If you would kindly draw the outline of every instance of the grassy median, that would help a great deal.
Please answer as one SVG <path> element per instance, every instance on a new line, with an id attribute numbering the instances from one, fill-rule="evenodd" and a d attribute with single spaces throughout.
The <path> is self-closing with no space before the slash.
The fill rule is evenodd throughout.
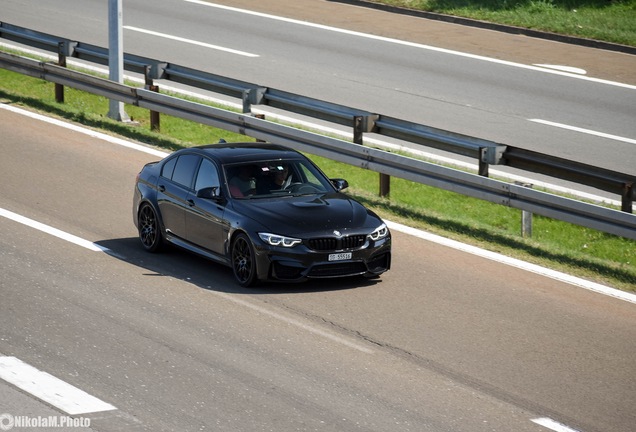
<path id="1" fill-rule="evenodd" d="M 450 15 L 525 28 L 633 46 L 636 46 L 636 0 L 371 0 L 372 2 L 413 9 Z"/>
<path id="2" fill-rule="evenodd" d="M 392 179 L 390 197 L 378 198 L 378 174 L 369 171 L 310 155 L 330 177 L 343 177 L 349 180 L 351 186 L 348 192 L 385 218 L 514 257 L 629 291 L 636 291 L 636 242 L 619 237 L 535 215 L 532 238 L 521 237 L 521 211 L 399 179 Z M 0 101 L 62 118 L 93 128 L 171 150 L 194 145 L 217 142 L 221 139 L 231 142 L 253 140 L 247 137 L 165 115 L 161 115 L 161 132 L 151 132 L 149 111 L 133 106 L 126 106 L 126 111 L 136 125 L 123 124 L 107 118 L 108 99 L 69 88 L 65 88 L 65 103 L 61 104 L 55 101 L 53 84 L 48 82 L 0 69 Z M 457 264 L 449 262 L 449 268 Z"/>

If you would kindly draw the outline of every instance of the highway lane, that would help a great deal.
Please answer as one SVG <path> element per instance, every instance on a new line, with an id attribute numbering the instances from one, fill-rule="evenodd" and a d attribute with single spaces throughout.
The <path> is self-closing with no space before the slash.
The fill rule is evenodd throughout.
<path id="1" fill-rule="evenodd" d="M 0 110 L 2 191 L 0 206 L 111 249 L 111 255 L 86 249 L 4 218 L 0 220 L 0 250 L 3 271 L 0 278 L 2 288 L 0 354 L 14 356 L 69 382 L 119 409 L 93 416 L 96 430 L 198 430 L 202 425 L 215 430 L 398 430 L 467 431 L 492 430 L 543 431 L 532 419 L 548 417 L 582 431 L 628 431 L 634 421 L 633 360 L 636 350 L 632 332 L 636 319 L 634 305 L 398 233 L 395 237 L 394 267 L 379 283 L 361 284 L 351 281 L 290 286 L 271 284 L 252 291 L 235 287 L 229 270 L 176 250 L 160 255 L 146 255 L 138 246 L 129 210 L 134 175 L 152 156 Z"/>
<path id="2" fill-rule="evenodd" d="M 633 174 L 636 163 L 634 113 L 636 94 L 636 60 L 632 56 L 587 49 L 587 58 L 580 48 L 539 41 L 544 53 L 519 54 L 531 44 L 522 38 L 499 34 L 493 41 L 492 32 L 476 31 L 472 46 L 444 41 L 437 27 L 427 33 L 422 29 L 440 25 L 413 18 L 396 16 L 328 2 L 309 2 L 292 7 L 279 1 L 259 2 L 259 10 L 276 16 L 255 15 L 239 10 L 216 7 L 214 3 L 171 0 L 153 3 L 152 9 L 142 2 L 127 1 L 124 13 L 126 51 L 190 66 L 215 73 L 415 121 L 458 132 L 528 148 Z M 105 16 L 105 5 L 52 1 L 43 7 L 40 3 L 3 0 L 3 20 L 104 46 L 107 42 L 107 25 L 97 25 Z M 615 77 L 632 86 L 627 87 L 553 74 L 532 64 L 558 64 L 559 60 L 569 66 L 577 66 L 597 72 L 592 78 L 611 79 Z M 320 23 L 361 31 L 366 21 L 367 34 L 376 33 L 381 39 L 277 18 L 281 16 L 305 19 L 313 7 Z M 612 135 L 618 139 L 597 136 L 529 121 L 539 119 Z M 211 44 L 258 55 L 250 57 L 206 47 L 199 43 Z M 176 40 L 139 31 L 140 29 L 180 38 Z M 245 2 L 225 1 L 227 5 L 246 6 Z M 329 16 L 318 13 L 327 9 L 332 12 Z M 404 44 L 384 36 L 409 41 Z M 495 56 L 493 45 L 502 45 Z M 488 55 L 494 62 L 474 55 Z M 477 41 L 486 37 L 483 46 Z M 67 13 L 55 13 L 56 8 Z"/>
<path id="3" fill-rule="evenodd" d="M 104 254 L 92 252 L 3 219 L 2 224 L 3 280 L 1 353 L 15 355 L 115 405 L 119 410 L 92 417 L 96 430 L 197 430 L 204 425 L 215 430 L 347 430 L 394 430 L 397 422 L 402 430 L 475 430 L 471 420 L 457 427 L 446 425 L 438 413 L 449 413 L 451 424 L 469 416 L 471 408 L 492 423 L 517 424 L 506 412 L 515 411 L 521 420 L 518 430 L 537 430 L 520 411 L 488 396 L 486 404 L 474 399 L 462 384 L 448 385 L 447 378 L 432 371 L 422 371 L 422 379 L 412 382 L 412 366 L 364 340 L 284 308 L 272 307 L 247 291 L 235 291 L 229 271 L 177 252 L 157 257 L 145 255 L 131 237 L 129 190 L 135 172 L 124 167 L 145 162 L 150 157 L 35 124 L 26 131 L 20 117 L 3 118 L 3 137 L 26 152 L 2 148 L 12 155 L 3 159 L 2 170 L 12 191 L 2 195 L 2 205 L 72 231 L 126 256 L 123 261 Z M 52 169 L 51 181 L 37 182 L 47 169 Z M 453 396 L 434 397 L 431 387 Z M 101 178 L 105 173 L 115 174 L 108 182 Z M 66 205 L 77 210 L 74 215 L 62 208 Z M 76 181 L 88 187 L 79 189 Z M 257 299 L 241 300 L 248 295 Z"/>
<path id="4" fill-rule="evenodd" d="M 428 369 L 416 371 L 411 363 L 373 346 L 369 354 L 312 334 L 288 323 L 222 298 L 205 288 L 211 276 L 226 283 L 230 279 L 214 273 L 204 280 L 200 270 L 192 272 L 192 262 L 178 258 L 173 272 L 160 261 L 155 263 L 160 273 L 115 262 L 103 254 L 86 256 L 86 252 L 60 245 L 40 249 L 45 259 L 16 253 L 15 260 L 46 273 L 47 280 L 20 275 L 27 268 L 11 259 L 3 260 L 22 282 L 4 290 L 3 308 L 11 308 L 12 314 L 3 313 L 3 350 L 62 378 L 117 407 L 115 411 L 89 415 L 96 430 L 192 431 L 204 428 L 222 431 L 287 430 L 411 430 L 415 431 L 542 430 L 530 421 L 531 413 L 486 395 L 475 397 L 473 389 Z M 280 314 L 290 314 L 263 303 L 260 308 Z M 62 257 L 52 264 L 45 256 L 62 252 Z M 65 274 L 68 268 L 82 266 L 86 272 Z M 17 240 L 10 234 L 2 238 L 3 247 Z M 322 324 L 293 316 L 314 329 Z"/>

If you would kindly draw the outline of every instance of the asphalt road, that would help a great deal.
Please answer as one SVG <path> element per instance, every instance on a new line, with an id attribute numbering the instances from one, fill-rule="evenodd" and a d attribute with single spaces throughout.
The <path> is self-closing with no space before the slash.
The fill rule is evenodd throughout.
<path id="1" fill-rule="evenodd" d="M 287 285 L 269 284 L 250 291 L 235 286 L 230 270 L 175 249 L 155 256 L 141 251 L 132 222 L 131 201 L 134 178 L 142 165 L 158 157 L 0 109 L 0 180 L 0 208 L 57 229 L 108 249 L 108 253 L 92 250 L 6 217 L 0 217 L 0 357 L 15 357 L 70 384 L 117 408 L 83 415 L 92 420 L 91 429 L 102 431 L 213 431 L 304 430 L 347 431 L 547 431 L 535 420 L 547 418 L 580 432 L 630 431 L 636 422 L 634 385 L 636 345 L 633 335 L 636 318 L 635 305 L 394 231 L 394 268 L 377 282 L 345 281 Z M 50 413 L 52 407 L 0 380 L 0 410 L 14 415 Z M 30 402 L 19 407 L 14 396 Z"/>
<path id="2" fill-rule="evenodd" d="M 127 0 L 124 7 L 124 50 L 128 52 L 180 64 L 226 76 L 417 122 L 435 127 L 542 152 L 632 174 L 636 172 L 636 126 L 633 121 L 636 111 L 636 58 L 629 55 L 574 46 L 402 16 L 334 2 L 315 0 L 253 2 L 246 0 L 209 2 L 165 0 L 149 3 L 137 0 Z M 106 2 L 51 0 L 45 3 L 32 0 L 0 0 L 1 19 L 10 23 L 107 47 Z M 586 70 L 586 75 L 559 72 L 553 68 L 538 65 L 564 66 Z"/>
<path id="3" fill-rule="evenodd" d="M 98 252 L 0 216 L 0 360 L 12 356 L 51 374 L 116 407 L 108 411 L 88 413 L 93 431 L 295 430 L 364 431 L 547 431 L 536 420 L 545 417 L 579 432 L 631 431 L 635 423 L 635 305 L 396 232 L 393 269 L 375 284 L 347 281 L 290 286 L 270 284 L 253 291 L 236 288 L 229 270 L 177 250 L 154 256 L 143 253 L 137 242 L 130 209 L 134 177 L 144 163 L 157 157 L 0 110 L 0 208 L 108 248 L 108 253 Z M 125 50 L 396 116 L 410 116 L 426 124 L 506 142 L 511 140 L 632 173 L 636 156 L 633 143 L 526 121 L 537 117 L 633 139 L 634 88 L 578 79 L 448 53 L 252 15 L 190 2 L 141 2 L 125 1 L 125 25 L 258 53 L 257 59 L 127 29 Z M 630 56 L 396 16 L 326 1 L 307 0 L 254 2 L 241 0 L 216 3 L 523 64 L 564 64 L 586 69 L 589 77 L 636 85 L 636 62 Z M 107 45 L 104 2 L 0 0 L 0 20 L 103 46 Z M 64 415 L 63 411 L 0 380 L 0 415 Z"/>

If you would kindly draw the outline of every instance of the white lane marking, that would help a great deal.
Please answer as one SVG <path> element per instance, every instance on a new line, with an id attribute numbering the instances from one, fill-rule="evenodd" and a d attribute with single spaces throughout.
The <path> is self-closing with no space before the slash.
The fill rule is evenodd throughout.
<path id="1" fill-rule="evenodd" d="M 556 127 L 577 132 L 588 134 L 604 138 L 610 139 L 627 143 L 632 144 L 636 144 L 636 139 L 633 139 L 615 135 L 605 133 L 592 130 L 569 125 L 563 124 L 541 119 L 529 119 L 529 121 Z"/>
<path id="2" fill-rule="evenodd" d="M 541 64 L 534 64 L 534 66 L 552 69 L 559 70 L 565 72 L 583 75 L 587 74 L 587 71 L 583 69 L 574 67 L 561 65 Z"/>
<path id="3" fill-rule="evenodd" d="M 165 157 L 168 153 L 143 145 L 135 143 L 119 138 L 115 137 L 77 125 L 29 111 L 15 106 L 4 104 L 0 104 L 0 108 L 41 121 L 61 127 L 99 139 L 108 142 L 139 151 L 154 155 L 161 158 Z"/>
<path id="4" fill-rule="evenodd" d="M 443 245 L 465 252 L 515 267 L 541 275 L 566 283 L 636 304 L 636 294 L 625 292 L 583 279 L 513 258 L 443 237 L 390 221 L 385 221 L 390 229 Z"/>
<path id="5" fill-rule="evenodd" d="M 7 218 L 14 221 L 36 229 L 59 238 L 83 247 L 92 251 L 111 253 L 109 249 L 101 246 L 89 241 L 39 222 L 2 208 L 0 208 L 0 216 Z"/>
<path id="6" fill-rule="evenodd" d="M 117 408 L 45 372 L 41 371 L 14 357 L 2 356 L 0 360 L 0 378 L 71 415 L 108 411 L 117 409 Z"/>
<path id="7" fill-rule="evenodd" d="M 259 55 L 229 48 L 184 38 L 154 31 L 131 26 L 123 26 L 123 28 L 129 30 L 164 38 L 212 49 L 231 53 L 243 56 L 250 57 L 259 57 Z"/>
<path id="8" fill-rule="evenodd" d="M 530 420 L 535 423 L 557 432 L 579 432 L 579 431 L 557 422 L 549 418 L 538 418 Z"/>
<path id="9" fill-rule="evenodd" d="M 295 319 L 286 317 L 282 315 L 246 301 L 232 295 L 216 291 L 212 291 L 213 294 L 235 303 L 246 307 L 284 322 L 300 328 L 307 331 L 339 343 L 367 354 L 372 354 L 374 351 L 362 345 L 353 342 L 343 337 L 337 335 L 303 323 Z"/>
<path id="10" fill-rule="evenodd" d="M 295 24 L 364 38 L 411 47 L 453 55 L 508 66 L 579 79 L 602 84 L 615 86 L 629 89 L 636 90 L 636 85 L 633 85 L 595 78 L 532 65 L 527 65 L 483 56 L 452 50 L 406 41 L 339 28 L 288 18 L 263 13 L 222 5 L 210 3 L 202 0 L 184 0 L 185 2 L 251 15 L 273 20 Z"/>

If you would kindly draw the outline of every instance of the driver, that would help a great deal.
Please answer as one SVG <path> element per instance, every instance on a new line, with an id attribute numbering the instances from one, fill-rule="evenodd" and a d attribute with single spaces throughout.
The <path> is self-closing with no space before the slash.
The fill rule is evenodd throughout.
<path id="1" fill-rule="evenodd" d="M 284 164 L 276 167 L 276 168 L 272 174 L 271 178 L 272 184 L 270 189 L 278 189 L 282 190 L 289 186 L 291 182 L 291 177 L 289 174 L 289 169 L 288 165 Z"/>

